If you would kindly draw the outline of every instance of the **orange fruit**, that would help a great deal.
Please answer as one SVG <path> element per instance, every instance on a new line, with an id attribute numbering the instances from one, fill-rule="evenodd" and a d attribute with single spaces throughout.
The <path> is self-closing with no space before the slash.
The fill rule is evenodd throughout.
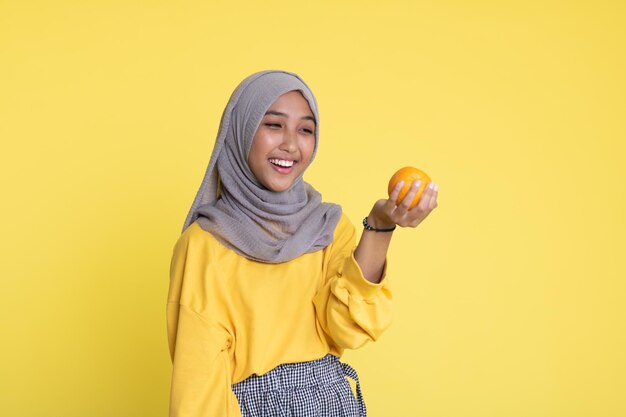
<path id="1" fill-rule="evenodd" d="M 413 167 L 404 167 L 397 171 L 391 178 L 388 185 L 388 194 L 390 195 L 398 182 L 403 180 L 404 184 L 395 203 L 399 205 L 405 197 L 414 181 L 421 180 L 422 182 L 410 206 L 411 209 L 416 206 L 425 188 L 431 180 L 429 176 L 425 172 Z"/>

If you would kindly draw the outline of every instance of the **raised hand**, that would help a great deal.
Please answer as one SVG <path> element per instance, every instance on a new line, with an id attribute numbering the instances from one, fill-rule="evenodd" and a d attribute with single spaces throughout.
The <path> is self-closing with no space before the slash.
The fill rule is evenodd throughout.
<path id="1" fill-rule="evenodd" d="M 437 206 L 438 186 L 434 182 L 430 182 L 421 195 L 419 203 L 414 207 L 410 209 L 410 205 L 418 191 L 422 181 L 415 181 L 404 198 L 399 205 L 395 204 L 401 189 L 404 185 L 404 181 L 400 181 L 393 190 L 388 199 L 381 199 L 376 202 L 368 218 L 369 223 L 376 228 L 384 228 L 396 225 L 403 227 L 415 227 L 421 223 Z"/>

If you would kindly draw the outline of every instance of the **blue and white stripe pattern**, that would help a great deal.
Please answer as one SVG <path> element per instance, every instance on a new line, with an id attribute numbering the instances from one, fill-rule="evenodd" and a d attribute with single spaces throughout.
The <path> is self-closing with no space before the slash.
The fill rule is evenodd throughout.
<path id="1" fill-rule="evenodd" d="M 305 362 L 282 364 L 261 376 L 253 375 L 242 381 L 231 386 L 238 400 L 243 417 L 366 417 L 366 409 L 361 392 L 357 373 L 351 366 L 340 362 L 338 357 L 328 354 L 321 359 Z M 357 398 L 355 398 L 346 376 L 354 379 L 357 387 Z"/>

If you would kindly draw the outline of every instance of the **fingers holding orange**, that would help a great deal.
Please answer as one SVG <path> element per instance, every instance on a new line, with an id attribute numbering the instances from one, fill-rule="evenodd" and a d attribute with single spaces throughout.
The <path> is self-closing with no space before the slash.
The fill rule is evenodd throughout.
<path id="1" fill-rule="evenodd" d="M 405 197 L 411 198 L 408 194 L 412 194 L 412 198 L 408 207 L 409 210 L 417 205 L 427 186 L 431 181 L 430 177 L 425 172 L 413 167 L 404 167 L 397 171 L 391 178 L 388 185 L 388 193 L 392 201 L 395 201 L 398 206 L 403 203 Z M 412 187 L 416 181 L 421 181 L 419 187 Z M 399 185 L 400 181 L 404 184 Z M 396 195 L 395 191 L 398 191 Z"/>
<path id="2" fill-rule="evenodd" d="M 415 227 L 423 221 L 437 205 L 438 186 L 434 183 L 426 173 L 414 167 L 404 167 L 396 172 L 389 181 L 388 190 L 389 198 L 385 203 L 385 210 L 389 218 L 398 225 L 404 227 Z"/>
<path id="3" fill-rule="evenodd" d="M 438 190 L 438 186 L 437 184 L 433 184 L 433 193 L 430 201 L 428 206 L 428 210 L 431 211 L 435 208 L 436 208 L 438 204 L 437 205 Z"/>
<path id="4" fill-rule="evenodd" d="M 400 202 L 400 203 L 396 202 L 398 209 L 402 211 L 408 211 L 414 207 L 415 207 L 415 202 L 419 202 L 422 197 L 418 196 L 418 193 L 424 193 L 420 191 L 421 187 L 421 180 L 417 180 L 412 183 L 408 189 L 408 191 Z"/>
<path id="5" fill-rule="evenodd" d="M 429 215 L 436 206 L 437 190 L 437 185 L 431 182 L 425 189 L 419 201 L 418 205 L 409 210 L 403 210 L 400 205 L 396 209 L 402 210 L 403 226 L 416 227 Z M 409 198 L 407 194 L 407 198 Z"/>
<path id="6" fill-rule="evenodd" d="M 429 212 L 433 210 L 437 205 L 438 186 L 432 182 L 427 186 L 417 207 L 418 210 L 425 212 Z"/>
<path id="7" fill-rule="evenodd" d="M 389 198 L 387 201 L 388 210 L 393 211 L 397 206 L 397 201 L 401 201 L 403 200 L 399 197 L 400 193 L 406 183 L 402 180 L 399 180 L 391 190 L 389 193 Z"/>

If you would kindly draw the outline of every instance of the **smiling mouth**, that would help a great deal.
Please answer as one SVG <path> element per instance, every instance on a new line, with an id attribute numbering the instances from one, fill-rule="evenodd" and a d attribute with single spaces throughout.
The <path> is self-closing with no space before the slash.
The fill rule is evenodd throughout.
<path id="1" fill-rule="evenodd" d="M 293 167 L 293 165 L 297 163 L 297 161 L 290 160 L 286 160 L 271 158 L 273 159 L 269 159 L 269 162 L 275 166 L 281 168 L 285 168 L 287 169 Z"/>

